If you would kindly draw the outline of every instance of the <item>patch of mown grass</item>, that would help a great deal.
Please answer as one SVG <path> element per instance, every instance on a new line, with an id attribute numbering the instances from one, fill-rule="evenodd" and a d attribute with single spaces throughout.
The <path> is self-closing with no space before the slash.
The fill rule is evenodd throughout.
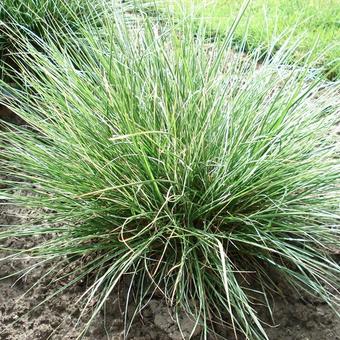
<path id="1" fill-rule="evenodd" d="M 234 35 L 235 43 L 239 45 L 245 37 L 247 31 L 246 43 L 249 50 L 262 46 L 264 52 L 272 43 L 274 38 L 284 34 L 276 43 L 278 49 L 286 39 L 287 35 L 293 35 L 293 40 L 302 39 L 292 58 L 296 60 L 314 48 L 316 54 L 323 54 L 318 66 L 332 79 L 339 79 L 340 71 L 340 0 L 334 0 L 251 0 L 244 16 Z M 206 24 L 211 30 L 211 34 L 223 34 L 227 29 L 240 9 L 242 1 L 236 0 L 214 0 L 210 1 L 194 0 L 183 0 L 156 2 L 158 7 L 168 3 L 175 14 L 182 13 L 183 9 L 187 11 L 192 11 L 199 17 L 204 18 Z"/>
<path id="2" fill-rule="evenodd" d="M 295 287 L 322 298 L 332 306 L 338 306 L 339 300 L 336 291 L 340 267 L 331 257 L 332 250 L 339 249 L 339 186 L 338 146 L 330 132 L 337 119 L 338 97 L 336 83 L 326 84 L 306 78 L 314 62 L 306 57 L 303 64 L 283 67 L 297 48 L 289 42 L 272 57 L 264 57 L 259 66 L 260 51 L 252 51 L 249 59 L 232 52 L 235 22 L 226 38 L 214 44 L 206 44 L 207 29 L 204 23 L 200 26 L 190 17 L 174 21 L 169 18 L 162 24 L 145 16 L 134 18 L 117 10 L 114 14 L 103 15 L 101 29 L 86 25 L 76 34 L 69 34 L 61 45 L 52 32 L 42 41 L 33 36 L 20 35 L 18 42 L 22 52 L 17 62 L 24 85 L 18 90 L 1 81 L 4 94 L 0 100 L 27 123 L 22 126 L 9 126 L 0 135 L 1 164 L 0 174 L 7 176 L 1 182 L 1 204 L 14 204 L 32 209 L 32 219 L 0 232 L 0 240 L 15 237 L 50 235 L 37 245 L 10 256 L 28 254 L 50 263 L 54 281 L 67 280 L 58 293 L 93 273 L 91 283 L 82 299 L 98 300 L 89 323 L 99 311 L 121 278 L 129 277 L 138 310 L 156 293 L 162 293 L 168 305 L 173 307 L 178 315 L 184 311 L 203 328 L 202 338 L 215 331 L 217 322 L 228 326 L 252 339 L 268 339 L 257 313 L 258 302 L 262 301 L 270 310 L 270 295 L 278 289 L 272 275 Z"/>

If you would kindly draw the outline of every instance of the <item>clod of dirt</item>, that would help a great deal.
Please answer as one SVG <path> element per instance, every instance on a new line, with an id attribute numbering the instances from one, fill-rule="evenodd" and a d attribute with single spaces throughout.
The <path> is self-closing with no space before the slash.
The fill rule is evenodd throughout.
<path id="1" fill-rule="evenodd" d="M 174 340 L 183 339 L 181 338 L 188 339 L 201 333 L 201 326 L 199 325 L 193 320 L 183 312 L 178 316 L 178 320 L 176 320 L 176 317 L 172 311 L 163 303 L 159 301 L 155 300 L 150 300 L 149 305 L 151 310 L 154 315 L 154 324 L 165 332 L 166 332 L 169 337 Z"/>

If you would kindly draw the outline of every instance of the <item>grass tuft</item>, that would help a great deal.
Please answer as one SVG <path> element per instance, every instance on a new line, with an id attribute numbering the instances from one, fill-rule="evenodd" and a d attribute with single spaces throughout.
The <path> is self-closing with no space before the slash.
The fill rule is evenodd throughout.
<path id="1" fill-rule="evenodd" d="M 59 39 L 70 32 L 75 34 L 84 23 L 95 25 L 100 25 L 100 18 L 104 10 L 108 11 L 113 9 L 117 5 L 117 1 L 113 0 L 96 0 L 92 1 L 86 0 L 80 1 L 72 0 L 2 0 L 0 4 L 0 75 L 2 79 L 6 73 L 10 82 L 13 74 L 8 75 L 8 69 L 14 66 L 14 61 L 12 57 L 13 53 L 20 53 L 20 44 L 17 44 L 18 34 L 28 37 L 36 36 L 43 39 L 49 35 Z"/>
<path id="2" fill-rule="evenodd" d="M 215 330 L 218 324 L 228 325 L 252 339 L 267 339 L 257 308 L 260 300 L 270 308 L 270 292 L 278 290 L 277 279 L 322 298 L 334 308 L 339 302 L 336 291 L 340 267 L 331 257 L 332 252 L 339 249 L 339 187 L 338 145 L 331 132 L 336 121 L 339 98 L 336 84 L 307 79 L 313 63 L 307 55 L 289 67 L 283 66 L 298 46 L 290 41 L 268 59 L 255 51 L 248 57 L 232 51 L 234 24 L 224 40 L 207 44 L 205 24 L 198 27 L 191 17 L 159 24 L 156 20 L 141 16 L 137 19 L 117 11 L 114 16 L 103 17 L 101 29 L 89 26 L 68 37 L 62 47 L 51 34 L 44 40 L 22 36 L 19 42 L 23 51 L 17 61 L 24 87 L 17 90 L 2 82 L 3 95 L 0 101 L 27 122 L 22 127 L 7 124 L 0 137 L 2 183 L 1 198 L 10 203 L 33 210 L 32 219 L 17 226 L 4 226 L 0 238 L 38 236 L 42 239 L 38 245 L 22 251 L 51 263 L 51 271 L 69 270 L 70 279 L 60 292 L 92 273 L 92 283 L 82 298 L 98 300 L 90 323 L 122 277 L 131 277 L 139 310 L 155 292 L 162 293 L 167 303 L 179 313 L 183 310 L 203 328 L 202 339 Z M 71 263 L 80 260 L 76 270 Z"/>

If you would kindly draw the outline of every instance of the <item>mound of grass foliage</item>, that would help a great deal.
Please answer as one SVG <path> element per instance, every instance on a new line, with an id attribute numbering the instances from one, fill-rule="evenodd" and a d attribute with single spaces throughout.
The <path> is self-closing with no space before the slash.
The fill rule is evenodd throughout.
<path id="1" fill-rule="evenodd" d="M 239 45 L 247 32 L 247 49 L 251 50 L 261 47 L 264 51 L 272 44 L 273 38 L 277 39 L 278 48 L 285 42 L 288 34 L 292 34 L 295 40 L 300 39 L 300 44 L 291 57 L 296 60 L 316 46 L 315 53 L 324 54 L 316 66 L 322 69 L 327 76 L 332 79 L 340 79 L 340 62 L 339 58 L 340 52 L 340 0 L 245 0 L 249 5 L 243 18 L 234 35 L 235 44 Z M 193 10 L 195 15 L 204 19 L 212 34 L 223 34 L 239 11 L 242 1 L 236 0 L 213 0 L 209 1 L 195 0 L 171 0 L 163 2 L 155 2 L 159 7 L 169 3 L 175 14 L 181 13 L 183 9 Z M 170 10 L 166 5 L 166 11 Z M 295 27 L 294 32 L 291 27 Z"/>
<path id="2" fill-rule="evenodd" d="M 2 230 L 0 238 L 40 236 L 40 244 L 20 252 L 51 262 L 51 269 L 56 281 L 69 269 L 69 280 L 60 292 L 92 273 L 92 282 L 85 295 L 90 302 L 94 297 L 98 302 L 89 323 L 103 305 L 121 278 L 130 277 L 138 310 L 157 290 L 178 313 L 184 311 L 203 327 L 202 337 L 213 331 L 218 323 L 228 325 L 252 339 L 267 339 L 265 331 L 257 313 L 257 304 L 261 301 L 271 308 L 270 296 L 280 280 L 318 296 L 334 307 L 339 302 L 336 290 L 340 267 L 331 257 L 332 250 L 339 249 L 339 170 L 336 157 L 337 145 L 330 132 L 336 120 L 338 99 L 336 84 L 326 85 L 317 80 L 307 81 L 306 77 L 313 62 L 305 55 L 303 66 L 282 67 L 298 47 L 289 41 L 270 59 L 255 51 L 249 58 L 232 52 L 233 36 L 238 20 L 234 22 L 224 39 L 213 44 L 206 43 L 206 25 L 198 27 L 191 17 L 162 24 L 142 16 L 137 21 L 117 11 L 114 16 L 102 17 L 102 30 L 90 26 L 65 40 L 61 46 L 51 33 L 44 41 L 23 35 L 18 43 L 24 51 L 18 61 L 25 88 L 15 89 L 1 82 L 6 94 L 0 100 L 28 123 L 23 126 L 8 126 L 0 135 L 2 184 L 1 197 L 5 202 L 32 209 L 32 219 Z"/>
<path id="3" fill-rule="evenodd" d="M 75 0 L 2 0 L 0 4 L 0 66 L 5 69 L 7 63 L 13 63 L 10 59 L 12 54 L 20 52 L 16 42 L 17 38 L 16 34 L 19 30 L 20 33 L 29 36 L 33 34 L 43 38 L 49 34 L 54 34 L 57 36 L 70 31 L 76 32 L 81 24 L 85 21 L 91 22 L 92 24 L 99 23 L 100 16 L 105 6 L 108 7 L 113 0 L 97 0 L 91 1 L 85 0 L 81 1 Z"/>

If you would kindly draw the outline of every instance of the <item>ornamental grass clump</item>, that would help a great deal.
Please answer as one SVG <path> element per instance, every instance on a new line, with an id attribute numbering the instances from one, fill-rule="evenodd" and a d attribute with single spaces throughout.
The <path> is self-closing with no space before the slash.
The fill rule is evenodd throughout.
<path id="1" fill-rule="evenodd" d="M 20 44 L 17 44 L 17 32 L 28 37 L 36 36 L 43 39 L 47 36 L 53 34 L 55 38 L 65 34 L 67 35 L 71 30 L 74 34 L 86 22 L 95 25 L 100 25 L 100 18 L 105 8 L 106 12 L 107 11 L 116 7 L 117 0 L 95 0 L 93 1 L 87 0 L 1 0 L 0 7 L 0 65 L 3 70 L 0 69 L 0 75 L 7 74 L 10 81 L 14 74 L 8 74 L 7 64 L 13 65 L 14 61 L 12 57 L 14 53 L 20 54 Z"/>
<path id="2" fill-rule="evenodd" d="M 178 314 L 184 311 L 202 328 L 202 338 L 214 332 L 218 324 L 227 325 L 251 339 L 267 339 L 266 333 L 257 311 L 259 302 L 271 307 L 271 296 L 280 281 L 320 297 L 333 306 L 338 305 L 337 282 L 340 267 L 330 256 L 339 248 L 339 172 L 336 140 L 331 131 L 336 121 L 339 97 L 335 83 L 326 84 L 308 77 L 312 60 L 300 67 L 284 66 L 296 46 L 290 42 L 269 59 L 255 52 L 247 57 L 231 50 L 236 20 L 223 41 L 206 42 L 204 26 L 199 26 L 189 17 L 175 21 L 160 22 L 141 16 L 135 19 L 118 12 L 112 17 L 103 17 L 101 30 L 89 26 L 76 35 L 71 35 L 62 47 L 51 34 L 44 42 L 36 38 L 32 45 L 23 37 L 20 43 L 25 52 L 20 56 L 19 65 L 24 87 L 17 90 L 3 83 L 2 104 L 6 105 L 27 123 L 22 126 L 7 125 L 1 133 L 1 173 L 7 176 L 2 180 L 1 199 L 32 210 L 31 218 L 16 226 L 7 226 L 0 234 L 0 238 L 39 236 L 40 244 L 18 252 L 17 256 L 28 254 L 51 264 L 51 273 L 60 274 L 65 283 L 67 269 L 70 278 L 61 291 L 92 274 L 89 287 L 82 298 L 98 301 L 89 322 L 93 320 L 122 277 L 129 277 L 138 312 L 157 291 Z"/>

